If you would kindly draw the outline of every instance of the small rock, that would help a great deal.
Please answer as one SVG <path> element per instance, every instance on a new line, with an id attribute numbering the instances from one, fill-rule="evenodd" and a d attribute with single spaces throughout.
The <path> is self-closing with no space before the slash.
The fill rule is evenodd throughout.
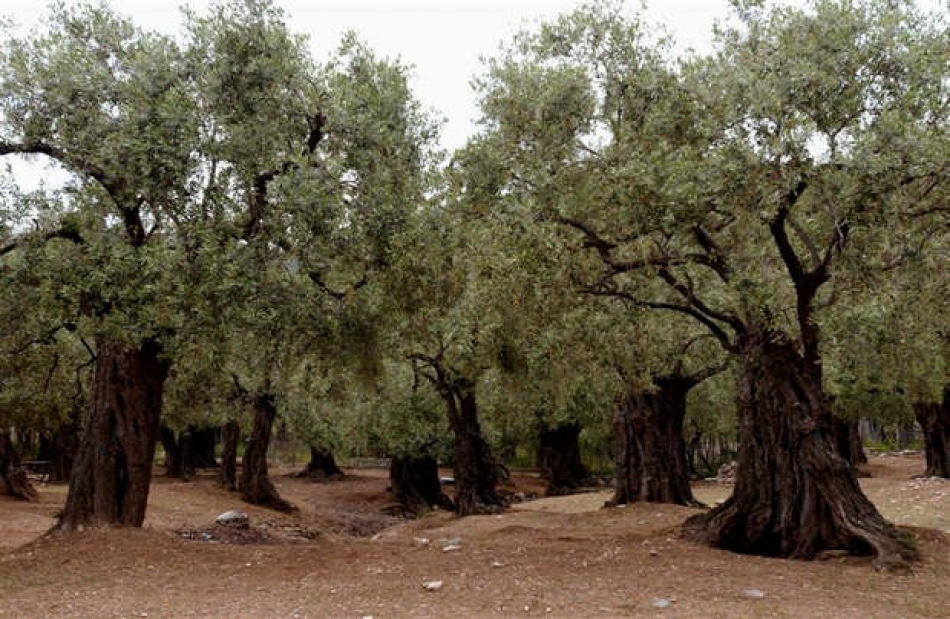
<path id="1" fill-rule="evenodd" d="M 423 588 L 428 591 L 433 591 L 431 592 L 439 591 L 443 586 L 443 581 L 439 580 L 433 580 L 431 581 L 427 581 L 422 584 Z"/>
<path id="2" fill-rule="evenodd" d="M 463 547 L 461 545 L 462 539 L 459 537 L 456 537 L 444 540 L 442 548 L 443 552 L 450 552 L 459 550 Z"/>
<path id="3" fill-rule="evenodd" d="M 414 545 L 419 548 L 424 547 L 429 545 L 430 541 L 428 538 L 422 537 L 415 537 L 414 540 Z"/>
<path id="4" fill-rule="evenodd" d="M 672 605 L 672 601 L 668 599 L 662 598 L 658 598 L 653 600 L 651 604 L 654 608 L 663 609 L 670 607 Z"/>
<path id="5" fill-rule="evenodd" d="M 657 557 L 659 556 L 658 550 L 652 549 L 649 551 L 650 556 Z"/>
<path id="6" fill-rule="evenodd" d="M 241 528 L 245 528 L 249 527 L 249 517 L 246 513 L 236 510 L 230 510 L 218 516 L 215 521 L 219 525 Z"/>
<path id="7" fill-rule="evenodd" d="M 742 597 L 749 599 L 762 599 L 766 597 L 766 594 L 762 590 L 756 589 L 746 589 L 742 591 Z"/>
<path id="8" fill-rule="evenodd" d="M 498 561 L 494 561 L 490 564 L 492 568 L 500 568 L 504 567 L 504 564 Z"/>

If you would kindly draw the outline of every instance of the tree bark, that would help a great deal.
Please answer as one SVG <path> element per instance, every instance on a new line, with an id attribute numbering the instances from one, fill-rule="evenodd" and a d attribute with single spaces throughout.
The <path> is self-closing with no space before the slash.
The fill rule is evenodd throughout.
<path id="1" fill-rule="evenodd" d="M 12 496 L 29 501 L 35 501 L 38 497 L 38 493 L 24 471 L 20 466 L 20 459 L 16 448 L 11 438 L 9 430 L 0 433 L 0 477 L 5 484 L 7 493 Z"/>
<path id="2" fill-rule="evenodd" d="M 158 438 L 164 384 L 170 364 L 162 358 L 160 346 L 151 340 L 136 349 L 99 337 L 96 346 L 96 363 L 91 394 L 89 415 L 84 426 L 75 464 L 72 472 L 66 503 L 58 524 L 59 530 L 70 531 L 92 526 L 141 526 L 145 516 L 155 448 Z"/>
<path id="3" fill-rule="evenodd" d="M 239 424 L 233 420 L 229 420 L 221 427 L 222 441 L 222 452 L 221 465 L 219 470 L 218 483 L 223 488 L 233 491 L 237 489 L 237 449 L 241 433 Z"/>
<path id="4" fill-rule="evenodd" d="M 391 458 L 389 477 L 394 500 L 403 508 L 405 513 L 417 515 L 436 507 L 451 511 L 455 510 L 454 502 L 442 491 L 436 458 L 429 456 L 412 457 L 412 456 Z"/>
<path id="5" fill-rule="evenodd" d="M 656 391 L 649 392 L 641 391 L 627 393 L 620 402 L 615 413 L 614 426 L 617 445 L 616 486 L 614 497 L 608 502 L 608 506 L 639 502 L 673 503 L 683 505 L 698 505 L 691 492 L 683 428 L 686 411 L 686 398 L 689 391 L 697 382 L 685 376 L 670 375 L 655 378 Z"/>
<path id="6" fill-rule="evenodd" d="M 803 357 L 785 335 L 762 329 L 745 331 L 738 339 L 737 406 L 740 439 L 734 492 L 726 502 L 706 513 L 689 518 L 683 528 L 688 537 L 740 553 L 807 559 L 827 550 L 844 550 L 854 554 L 874 554 L 880 566 L 902 566 L 915 555 L 912 545 L 882 516 L 862 492 L 851 467 L 839 454 L 834 441 L 833 421 L 828 399 L 822 390 L 820 364 Z"/>
<path id="7" fill-rule="evenodd" d="M 457 512 L 461 515 L 496 513 L 504 509 L 505 503 L 496 490 L 498 477 L 490 447 L 481 432 L 477 409 L 474 385 L 463 379 L 457 379 L 449 385 L 443 385 L 440 391 L 446 405 L 451 428 L 453 432 L 453 458 L 456 494 L 455 500 Z"/>
<path id="8" fill-rule="evenodd" d="M 537 462 L 543 476 L 548 482 L 546 496 L 570 494 L 590 481 L 590 472 L 582 462 L 579 445 L 580 425 L 576 423 L 564 423 L 553 428 L 542 422 L 538 428 L 538 443 Z"/>
<path id="9" fill-rule="evenodd" d="M 240 487 L 243 500 L 248 503 L 265 506 L 279 511 L 288 512 L 295 510 L 294 506 L 280 497 L 270 480 L 267 463 L 267 453 L 270 441 L 273 423 L 277 415 L 277 410 L 274 395 L 265 393 L 256 395 L 253 400 L 255 413 L 251 433 L 248 439 L 242 463 L 242 471 Z"/>
<path id="10" fill-rule="evenodd" d="M 330 450 L 315 447 L 311 444 L 310 449 L 310 459 L 304 470 L 297 474 L 298 477 L 304 477 L 316 480 L 329 480 L 342 478 L 344 474 L 335 461 L 333 454 Z"/>
<path id="11" fill-rule="evenodd" d="M 950 384 L 944 390 L 942 403 L 915 403 L 913 408 L 918 422 L 923 430 L 925 445 L 926 469 L 924 473 L 924 477 L 935 477 L 950 478 L 950 455 L 948 455 L 948 444 L 950 444 Z"/>

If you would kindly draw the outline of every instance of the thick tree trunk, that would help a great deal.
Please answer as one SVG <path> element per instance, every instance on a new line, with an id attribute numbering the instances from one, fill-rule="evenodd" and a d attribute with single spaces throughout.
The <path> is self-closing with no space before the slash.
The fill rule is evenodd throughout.
<path id="1" fill-rule="evenodd" d="M 342 478 L 344 474 L 335 461 L 335 458 L 330 450 L 315 447 L 310 445 L 310 459 L 305 469 L 298 474 L 299 477 L 304 477 L 316 480 L 329 480 Z"/>
<path id="2" fill-rule="evenodd" d="M 491 450 L 481 431 L 478 417 L 474 387 L 466 381 L 459 379 L 453 385 L 442 390 L 442 395 L 446 404 L 451 428 L 453 432 L 453 458 L 456 494 L 455 500 L 457 512 L 461 515 L 496 513 L 505 508 L 505 503 L 496 491 L 498 479 L 495 463 Z"/>
<path id="3" fill-rule="evenodd" d="M 289 512 L 295 510 L 294 506 L 280 497 L 269 478 L 267 462 L 267 451 L 269 446 L 273 424 L 277 414 L 277 410 L 274 396 L 270 394 L 258 394 L 254 399 L 254 417 L 251 434 L 248 439 L 242 463 L 242 471 L 240 487 L 242 499 L 248 503 L 266 506 L 279 511 Z"/>
<path id="4" fill-rule="evenodd" d="M 537 463 L 543 476 L 548 482 L 546 495 L 551 496 L 570 494 L 590 481 L 590 472 L 582 462 L 579 445 L 580 425 L 576 423 L 564 423 L 553 428 L 542 422 L 538 428 L 538 442 Z"/>
<path id="5" fill-rule="evenodd" d="M 950 384 L 944 390 L 942 403 L 915 403 L 913 408 L 924 435 L 926 464 L 925 477 L 937 477 L 950 478 L 950 454 L 948 454 L 948 445 L 950 445 Z"/>
<path id="6" fill-rule="evenodd" d="M 442 490 L 436 458 L 430 456 L 412 457 L 392 457 L 390 467 L 390 482 L 394 499 L 403 509 L 405 513 L 419 514 L 436 507 L 451 511 L 455 509 L 454 503 Z"/>
<path id="7" fill-rule="evenodd" d="M 145 516 L 155 448 L 158 439 L 163 390 L 169 367 L 168 362 L 161 358 L 160 348 L 154 341 L 147 342 L 136 350 L 119 343 L 99 338 L 96 347 L 96 364 L 91 395 L 89 415 L 83 428 L 80 444 L 70 481 L 66 503 L 58 524 L 60 531 L 78 530 L 88 526 L 141 526 Z"/>
<path id="8" fill-rule="evenodd" d="M 0 475 L 9 495 L 29 501 L 35 501 L 38 497 L 38 493 L 26 475 L 25 471 L 21 468 L 19 455 L 8 430 L 0 433 Z"/>
<path id="9" fill-rule="evenodd" d="M 222 441 L 222 451 L 221 466 L 219 470 L 218 483 L 223 488 L 233 491 L 237 489 L 237 450 L 241 432 L 239 424 L 233 420 L 229 420 L 221 427 Z"/>
<path id="10" fill-rule="evenodd" d="M 678 376 L 655 377 L 656 392 L 630 392 L 622 398 L 615 413 L 614 426 L 617 444 L 616 491 L 608 506 L 639 502 L 673 503 L 683 505 L 697 505 L 690 488 L 683 427 L 686 410 L 686 396 L 695 382 L 689 378 Z"/>
<path id="11" fill-rule="evenodd" d="M 738 341 L 737 404 L 740 440 L 734 493 L 726 502 L 706 513 L 689 518 L 683 528 L 688 537 L 740 553 L 807 559 L 827 550 L 844 550 L 854 554 L 874 554 L 880 566 L 903 566 L 914 554 L 913 548 L 896 529 L 882 517 L 860 489 L 852 468 L 839 454 L 834 441 L 833 421 L 828 400 L 821 387 L 820 366 L 806 361 L 784 335 L 764 330 L 743 333 Z"/>
<path id="12" fill-rule="evenodd" d="M 164 460 L 165 472 L 165 476 L 171 478 L 182 478 L 184 470 L 182 449 L 176 433 L 169 427 L 162 425 L 160 428 L 160 440 L 162 444 L 165 456 Z"/>

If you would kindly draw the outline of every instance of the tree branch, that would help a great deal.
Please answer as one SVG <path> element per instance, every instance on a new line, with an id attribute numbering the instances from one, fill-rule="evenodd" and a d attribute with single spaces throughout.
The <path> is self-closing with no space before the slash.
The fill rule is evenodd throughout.
<path id="1" fill-rule="evenodd" d="M 739 318 L 727 312 L 714 310 L 696 296 L 691 287 L 685 285 L 678 281 L 671 271 L 667 268 L 661 268 L 658 273 L 659 277 L 662 279 L 685 299 L 689 305 L 710 318 L 729 325 L 737 335 L 745 330 L 745 326 Z"/>
<path id="2" fill-rule="evenodd" d="M 340 291 L 330 288 L 322 279 L 319 273 L 315 271 L 310 271 L 307 277 L 325 293 L 339 301 L 343 301 L 353 292 L 360 289 L 368 283 L 368 272 L 364 272 L 361 278 L 356 282 L 346 291 Z"/>
<path id="3" fill-rule="evenodd" d="M 590 295 L 616 298 L 624 301 L 635 307 L 672 311 L 690 316 L 705 326 L 728 352 L 737 352 L 736 348 L 729 336 L 713 319 L 691 306 L 665 302 L 656 302 L 639 299 L 624 291 L 593 288 L 586 288 L 581 291 Z"/>

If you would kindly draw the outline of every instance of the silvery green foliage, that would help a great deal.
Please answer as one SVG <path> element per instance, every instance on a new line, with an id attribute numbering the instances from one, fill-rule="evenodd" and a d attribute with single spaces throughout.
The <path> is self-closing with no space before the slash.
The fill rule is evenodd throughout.
<path id="1" fill-rule="evenodd" d="M 847 309 L 835 302 L 896 256 L 921 246 L 931 262 L 946 254 L 948 119 L 947 16 L 919 14 L 910 3 L 872 2 L 814 2 L 805 7 L 742 2 L 733 21 L 720 29 L 715 53 L 674 62 L 662 43 L 650 39 L 642 22 L 616 3 L 596 2 L 523 35 L 489 64 L 477 84 L 481 96 L 483 133 L 473 142 L 485 150 L 481 188 L 521 204 L 533 223 L 574 250 L 562 255 L 587 294 L 621 300 L 644 339 L 629 338 L 631 350 L 643 351 L 637 373 L 662 370 L 676 348 L 705 330 L 730 349 L 736 329 L 755 322 L 800 337 L 808 355 L 819 355 L 820 333 Z M 800 295 L 805 272 L 823 279 L 814 292 Z M 644 310 L 667 310 L 658 321 Z M 939 376 L 939 362 L 924 373 Z M 857 336 L 841 345 L 862 346 Z M 709 349 L 697 358 L 712 359 Z"/>
<path id="2" fill-rule="evenodd" d="M 352 37 L 345 38 L 338 53 L 321 65 L 310 57 L 305 37 L 291 33 L 282 12 L 272 2 L 256 1 L 218 3 L 206 14 L 185 12 L 183 34 L 173 38 L 144 31 L 102 4 L 54 7 L 47 30 L 6 42 L 0 62 L 3 152 L 52 162 L 70 174 L 64 189 L 29 195 L 5 181 L 2 240 L 18 249 L 4 253 L 2 276 L 17 285 L 4 288 L 4 311 L 22 312 L 30 301 L 30 321 L 8 322 L 10 350 L 69 321 L 75 349 L 101 335 L 131 344 L 157 339 L 174 363 L 165 406 L 173 422 L 213 421 L 240 411 L 243 393 L 263 391 L 304 398 L 304 391 L 294 385 L 304 364 L 352 365 L 358 374 L 373 374 L 376 303 L 368 292 L 390 260 L 390 241 L 427 186 L 435 128 L 409 93 L 404 66 L 378 57 Z M 47 359 L 56 355 L 60 337 L 44 344 Z"/>

